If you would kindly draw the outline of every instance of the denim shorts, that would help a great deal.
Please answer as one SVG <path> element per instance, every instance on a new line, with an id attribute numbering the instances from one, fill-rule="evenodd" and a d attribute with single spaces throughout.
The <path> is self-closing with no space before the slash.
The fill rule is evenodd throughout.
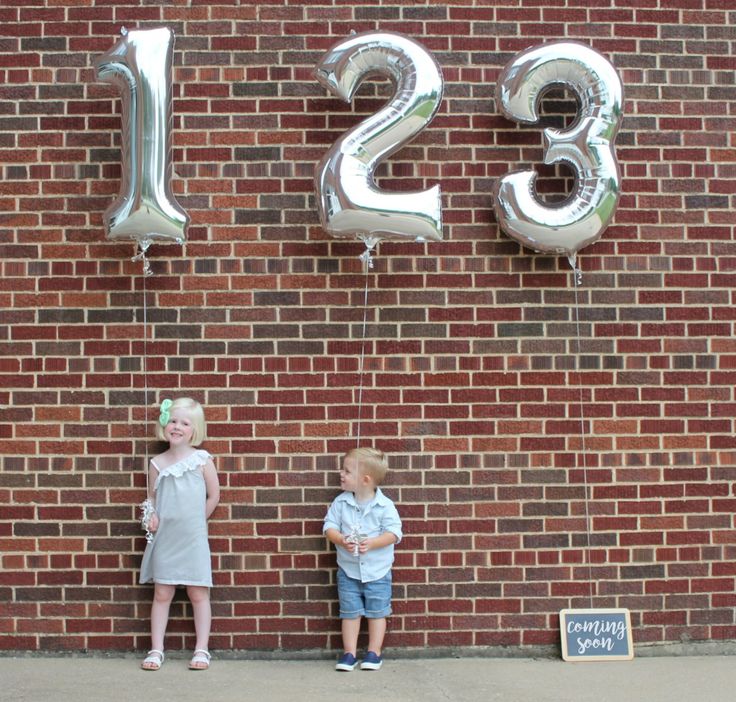
<path id="1" fill-rule="evenodd" d="M 363 616 L 376 619 L 386 617 L 391 614 L 391 595 L 392 575 L 390 569 L 386 575 L 377 580 L 365 583 L 350 577 L 344 572 L 342 568 L 338 567 L 337 578 L 340 613 L 340 619 L 355 619 Z"/>

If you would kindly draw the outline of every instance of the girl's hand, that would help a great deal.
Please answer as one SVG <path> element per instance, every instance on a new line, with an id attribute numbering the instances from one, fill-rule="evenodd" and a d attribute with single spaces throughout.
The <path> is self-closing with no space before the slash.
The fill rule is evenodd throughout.
<path id="1" fill-rule="evenodd" d="M 149 523 L 148 530 L 152 533 L 156 532 L 159 526 L 159 516 L 154 512 L 151 516 Z"/>

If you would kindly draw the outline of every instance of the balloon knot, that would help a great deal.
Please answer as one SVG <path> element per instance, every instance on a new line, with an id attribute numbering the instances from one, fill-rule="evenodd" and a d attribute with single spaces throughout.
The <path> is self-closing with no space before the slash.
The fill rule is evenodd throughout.
<path id="1" fill-rule="evenodd" d="M 138 244 L 139 246 L 139 252 L 130 260 L 134 262 L 142 260 L 143 266 L 143 275 L 148 277 L 153 275 L 153 271 L 151 269 L 150 262 L 146 256 L 147 251 L 151 243 L 151 240 L 139 240 Z"/>
<path id="2" fill-rule="evenodd" d="M 364 268 L 371 269 L 374 267 L 373 259 L 371 253 L 372 255 L 372 251 L 370 248 L 366 248 L 366 249 L 359 257 L 363 264 Z"/>

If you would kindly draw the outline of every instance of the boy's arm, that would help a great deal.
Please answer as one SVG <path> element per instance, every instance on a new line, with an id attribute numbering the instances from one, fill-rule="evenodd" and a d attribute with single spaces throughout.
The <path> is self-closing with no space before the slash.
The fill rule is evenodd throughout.
<path id="1" fill-rule="evenodd" d="M 341 509 L 337 501 L 333 501 L 329 508 L 324 521 L 323 530 L 324 535 L 331 543 L 349 550 L 353 548 L 345 539 L 345 535 L 340 531 L 341 515 Z"/>
<path id="2" fill-rule="evenodd" d="M 330 542 L 347 550 L 352 550 L 353 545 L 347 542 L 345 535 L 341 533 L 338 529 L 332 528 L 327 528 L 324 533 L 326 537 Z"/>
<path id="3" fill-rule="evenodd" d="M 393 544 L 399 543 L 402 537 L 402 527 L 400 518 L 398 512 L 392 503 L 385 511 L 381 520 L 381 525 L 382 533 L 375 537 L 365 539 L 359 546 L 359 552 L 364 553 L 370 550 L 384 548 Z"/>
<path id="4" fill-rule="evenodd" d="M 391 503 L 390 508 L 387 509 L 381 522 L 381 526 L 383 530 L 384 534 L 389 532 L 395 536 L 395 541 L 392 543 L 399 543 L 403 536 L 401 520 L 398 511 L 393 503 Z"/>
<path id="5" fill-rule="evenodd" d="M 397 543 L 399 539 L 397 535 L 390 531 L 385 531 L 385 532 L 376 537 L 368 538 L 364 539 L 359 545 L 359 552 L 364 553 L 368 551 L 382 548 Z"/>

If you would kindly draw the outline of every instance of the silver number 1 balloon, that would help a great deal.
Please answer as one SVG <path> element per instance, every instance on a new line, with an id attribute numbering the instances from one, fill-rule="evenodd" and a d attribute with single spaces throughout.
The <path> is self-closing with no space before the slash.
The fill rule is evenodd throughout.
<path id="1" fill-rule="evenodd" d="M 387 32 L 367 32 L 349 37 L 339 42 L 326 53 L 315 69 L 316 79 L 334 94 L 350 103 L 363 77 L 377 72 L 388 76 L 394 83 L 395 93 L 389 104 L 340 137 L 316 167 L 315 180 L 319 213 L 323 228 L 334 237 L 353 237 L 364 241 L 369 250 L 381 239 L 408 240 L 442 240 L 441 196 L 438 184 L 425 191 L 389 192 L 378 189 L 374 181 L 374 171 L 380 162 L 398 150 L 431 122 L 441 102 L 443 82 L 439 67 L 431 55 L 419 44 L 403 35 Z"/>
<path id="2" fill-rule="evenodd" d="M 566 254 L 573 260 L 579 249 L 597 240 L 611 221 L 620 196 L 620 179 L 614 144 L 622 114 L 623 86 L 610 61 L 593 49 L 577 42 L 563 41 L 541 45 L 521 52 L 504 68 L 497 84 L 496 97 L 499 108 L 508 119 L 531 123 L 538 122 L 537 103 L 547 86 L 562 85 L 569 88 L 577 95 L 580 105 L 576 121 L 567 130 L 546 129 L 544 133 L 545 147 L 545 163 L 566 162 L 575 170 L 576 181 L 572 195 L 558 206 L 545 206 L 535 194 L 536 171 L 514 171 L 498 181 L 495 187 L 494 207 L 499 224 L 506 233 L 524 245 L 537 251 Z"/>
<path id="3" fill-rule="evenodd" d="M 174 35 L 168 27 L 155 29 L 122 31 L 122 35 L 114 47 L 95 61 L 98 79 L 115 85 L 121 90 L 122 116 L 122 164 L 121 187 L 118 199 L 105 211 L 104 218 L 108 239 L 132 239 L 139 243 L 142 258 L 152 241 L 167 241 L 184 242 L 189 218 L 173 196 L 170 187 L 172 168 L 171 150 L 172 98 L 171 78 Z"/>

